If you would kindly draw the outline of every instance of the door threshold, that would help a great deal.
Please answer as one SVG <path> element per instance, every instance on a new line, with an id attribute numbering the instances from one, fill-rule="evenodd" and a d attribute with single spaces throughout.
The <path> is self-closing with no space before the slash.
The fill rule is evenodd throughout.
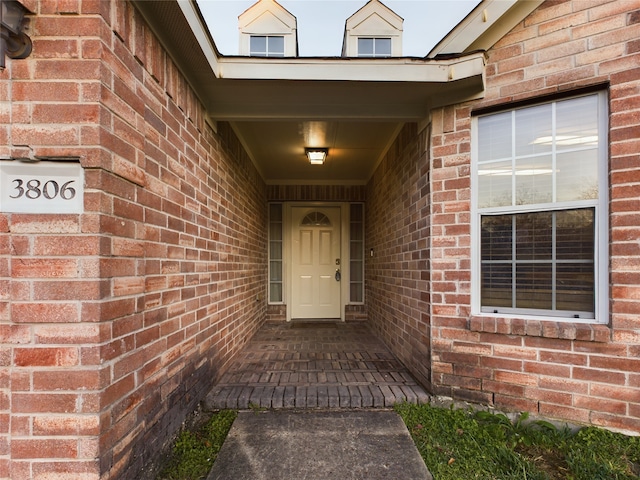
<path id="1" fill-rule="evenodd" d="M 290 328 L 309 328 L 316 327 L 335 328 L 338 323 L 342 323 L 340 319 L 292 319 L 289 323 Z"/>

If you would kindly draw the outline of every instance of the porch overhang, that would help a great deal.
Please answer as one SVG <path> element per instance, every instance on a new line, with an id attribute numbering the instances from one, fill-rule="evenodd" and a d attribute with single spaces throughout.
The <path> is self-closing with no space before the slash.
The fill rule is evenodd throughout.
<path id="1" fill-rule="evenodd" d="M 429 118 L 431 108 L 467 101 L 483 96 L 485 83 L 485 59 L 482 51 L 434 59 L 406 57 L 377 59 L 333 57 L 258 58 L 254 57 L 224 56 L 219 53 L 194 0 L 157 1 L 153 0 L 133 0 L 135 5 L 143 15 L 188 81 L 205 107 L 212 122 L 229 121 L 267 183 L 312 181 L 317 182 L 362 183 L 367 180 L 405 122 L 422 122 Z M 322 130 L 333 135 L 322 145 L 331 149 L 330 159 L 340 153 L 344 161 L 330 173 L 311 170 L 301 165 L 295 168 L 285 167 L 301 159 L 306 145 L 303 133 L 311 122 L 323 122 Z M 270 136 L 258 135 L 268 121 Z M 371 122 L 379 123 L 373 130 L 367 127 Z M 349 140 L 341 131 L 349 132 Z"/>

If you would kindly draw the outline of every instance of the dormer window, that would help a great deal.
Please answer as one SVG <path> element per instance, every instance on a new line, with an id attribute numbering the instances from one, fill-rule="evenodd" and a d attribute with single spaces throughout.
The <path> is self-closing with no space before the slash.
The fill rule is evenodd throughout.
<path id="1" fill-rule="evenodd" d="M 390 57 L 392 52 L 391 49 L 391 38 L 358 38 L 358 57 Z"/>
<path id="2" fill-rule="evenodd" d="M 403 19 L 378 0 L 369 0 L 365 5 L 346 20 L 342 50 L 342 56 L 349 57 L 374 58 L 397 57 L 402 56 Z"/>
<path id="3" fill-rule="evenodd" d="M 246 55 L 258 57 L 298 57 L 297 32 L 297 19 L 275 0 L 259 0 L 238 17 L 238 27 L 240 35 L 239 49 L 240 55 Z"/>
<path id="4" fill-rule="evenodd" d="M 284 36 L 264 36 L 252 35 L 250 38 L 250 56 L 273 57 L 285 57 L 285 47 Z"/>

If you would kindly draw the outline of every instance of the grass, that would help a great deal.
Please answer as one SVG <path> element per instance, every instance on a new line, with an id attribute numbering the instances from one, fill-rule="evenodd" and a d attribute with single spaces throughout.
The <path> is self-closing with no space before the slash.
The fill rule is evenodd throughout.
<path id="1" fill-rule="evenodd" d="M 459 409 L 440 408 L 429 405 L 414 405 L 404 404 L 396 407 L 408 428 L 427 466 L 435 480 L 481 479 L 490 480 L 640 480 L 640 437 L 631 437 L 594 427 L 586 427 L 575 432 L 566 427 L 561 429 L 546 421 L 529 421 L 527 413 L 523 414 L 513 421 L 503 414 Z"/>
<path id="2" fill-rule="evenodd" d="M 224 410 L 217 412 L 211 413 L 209 418 L 195 430 L 184 430 L 178 435 L 167 463 L 157 479 L 162 480 L 199 480 L 207 476 L 237 415 L 237 411 L 229 410 Z"/>
<path id="3" fill-rule="evenodd" d="M 504 414 L 466 409 L 443 408 L 430 405 L 401 404 L 394 409 L 403 419 L 418 449 L 435 480 L 640 480 L 640 437 L 627 436 L 596 427 L 586 427 L 575 432 L 567 427 L 559 428 L 546 421 L 531 421 L 525 413 L 512 420 Z M 237 415 L 236 411 L 225 410 L 214 413 L 199 427 L 181 432 L 174 446 L 166 466 L 157 480 L 198 480 L 206 478 L 230 428 Z"/>

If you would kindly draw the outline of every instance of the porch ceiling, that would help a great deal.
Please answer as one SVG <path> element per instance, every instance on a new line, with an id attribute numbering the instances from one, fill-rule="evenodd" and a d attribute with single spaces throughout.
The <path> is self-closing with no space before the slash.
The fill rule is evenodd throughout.
<path id="1" fill-rule="evenodd" d="M 274 184 L 365 184 L 405 122 L 425 122 L 431 108 L 482 96 L 484 86 L 484 59 L 481 53 L 436 60 L 409 58 L 371 59 L 339 58 L 268 58 L 226 57 L 219 54 L 194 2 L 140 0 L 135 3 L 196 92 L 213 122 L 229 121 L 266 182 Z M 304 155 L 305 147 L 327 147 L 329 151 L 325 165 L 310 166 Z"/>

